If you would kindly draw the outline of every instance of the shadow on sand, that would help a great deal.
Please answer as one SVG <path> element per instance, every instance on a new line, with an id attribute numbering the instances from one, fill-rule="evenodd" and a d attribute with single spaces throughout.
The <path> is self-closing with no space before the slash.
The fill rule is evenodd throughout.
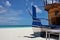
<path id="1" fill-rule="evenodd" d="M 24 37 L 28 37 L 28 38 L 36 38 L 36 37 L 42 37 L 42 38 L 46 38 L 46 35 L 45 35 L 46 33 L 45 32 L 40 33 L 40 32 L 37 32 L 33 34 L 30 34 L 31 36 L 24 36 Z M 51 34 L 51 37 L 50 38 L 52 38 L 58 40 L 59 37 L 58 35 L 53 35 Z M 48 34 L 47 34 L 48 35 Z M 49 37 L 49 36 L 48 37 Z"/>

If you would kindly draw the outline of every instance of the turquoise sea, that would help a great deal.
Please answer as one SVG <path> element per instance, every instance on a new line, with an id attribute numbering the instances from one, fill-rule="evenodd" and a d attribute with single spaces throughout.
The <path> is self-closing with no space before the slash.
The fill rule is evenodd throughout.
<path id="1" fill-rule="evenodd" d="M 32 27 L 31 25 L 0 25 L 0 28 L 21 28 Z"/>

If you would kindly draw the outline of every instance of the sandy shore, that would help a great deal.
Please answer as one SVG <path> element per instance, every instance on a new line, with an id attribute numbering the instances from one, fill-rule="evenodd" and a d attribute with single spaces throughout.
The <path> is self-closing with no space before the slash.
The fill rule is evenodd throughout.
<path id="1" fill-rule="evenodd" d="M 33 34 L 33 32 L 32 28 L 0 28 L 0 40 L 47 40 L 44 38 L 39 37 L 35 38 L 27 38 L 31 36 L 31 34 Z M 53 40 L 53 39 L 52 38 L 52 40 Z"/>

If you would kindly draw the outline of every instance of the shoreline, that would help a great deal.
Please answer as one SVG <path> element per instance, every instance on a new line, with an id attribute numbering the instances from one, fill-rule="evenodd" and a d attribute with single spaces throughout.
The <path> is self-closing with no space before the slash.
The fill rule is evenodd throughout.
<path id="1" fill-rule="evenodd" d="M 0 29 L 9 28 L 33 28 L 31 27 L 1 27 Z"/>

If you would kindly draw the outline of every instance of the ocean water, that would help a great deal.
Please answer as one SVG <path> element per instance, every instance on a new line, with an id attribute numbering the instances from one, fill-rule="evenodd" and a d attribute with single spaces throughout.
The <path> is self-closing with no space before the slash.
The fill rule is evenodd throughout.
<path id="1" fill-rule="evenodd" d="M 32 27 L 31 25 L 0 25 L 0 28 L 21 28 Z"/>

